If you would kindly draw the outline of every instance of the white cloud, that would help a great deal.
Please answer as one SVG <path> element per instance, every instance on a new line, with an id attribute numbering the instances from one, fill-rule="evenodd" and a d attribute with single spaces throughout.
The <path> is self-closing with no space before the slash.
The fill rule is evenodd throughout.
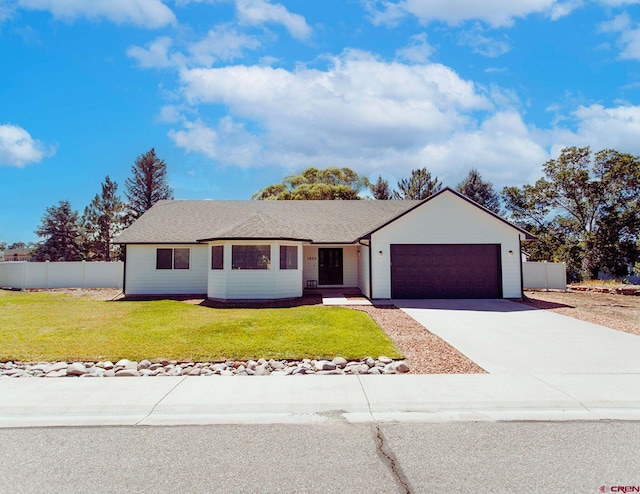
<path id="1" fill-rule="evenodd" d="M 498 40 L 484 35 L 482 27 L 477 24 L 473 29 L 462 33 L 459 38 L 459 42 L 463 45 L 469 46 L 472 48 L 473 52 L 487 57 L 494 58 L 498 57 L 506 53 L 510 50 L 510 43 L 506 40 Z"/>
<path id="2" fill-rule="evenodd" d="M 0 23 L 4 21 L 12 18 L 15 11 L 15 5 L 7 3 L 8 4 L 3 4 L 1 0 L 0 1 Z"/>
<path id="3" fill-rule="evenodd" d="M 209 31 L 207 35 L 199 41 L 189 45 L 188 50 L 191 55 L 192 61 L 199 65 L 210 66 L 217 60 L 228 61 L 243 57 L 245 48 L 253 50 L 261 46 L 260 42 L 255 37 L 241 33 L 232 26 L 221 25 Z"/>
<path id="4" fill-rule="evenodd" d="M 500 111 L 491 116 L 474 129 L 461 129 L 444 141 L 437 143 L 428 143 L 421 152 L 423 158 L 433 171 L 441 174 L 452 173 L 457 175 L 473 167 L 480 169 L 486 177 L 498 186 L 523 183 L 539 178 L 540 166 L 550 157 L 545 149 L 535 138 L 535 133 L 525 125 L 520 115 L 514 111 Z"/>
<path id="5" fill-rule="evenodd" d="M 427 62 L 434 51 L 433 47 L 427 42 L 427 34 L 423 32 L 412 36 L 408 45 L 396 51 L 396 56 L 411 62 L 421 63 L 423 64 Z"/>
<path id="6" fill-rule="evenodd" d="M 258 138 L 245 130 L 244 125 L 235 121 L 231 117 L 227 116 L 221 119 L 215 129 L 209 127 L 200 119 L 190 122 L 184 122 L 182 128 L 178 130 L 170 130 L 168 136 L 174 141 L 177 146 L 182 148 L 188 153 L 200 153 L 214 160 L 223 160 L 224 164 L 244 168 L 250 168 L 259 165 L 262 158 L 260 144 Z"/>
<path id="7" fill-rule="evenodd" d="M 602 22 L 599 26 L 598 30 L 601 32 L 621 32 L 626 30 L 630 28 L 632 24 L 630 16 L 625 12 L 624 12 L 607 21 Z"/>
<path id="8" fill-rule="evenodd" d="M 442 65 L 408 65 L 380 61 L 368 53 L 350 51 L 333 60 L 333 67 L 326 71 L 300 67 L 294 71 L 258 66 L 232 66 L 221 68 L 183 70 L 180 75 L 185 96 L 190 104 L 222 104 L 229 107 L 232 114 L 258 122 L 269 131 L 273 138 L 287 140 L 293 145 L 297 142 L 305 141 L 301 146 L 335 147 L 342 150 L 351 146 L 376 148 L 383 142 L 418 142 L 430 135 L 444 135 L 454 126 L 466 121 L 463 111 L 485 110 L 491 108 L 491 102 L 477 91 L 473 83 L 463 80 L 452 70 Z"/>
<path id="9" fill-rule="evenodd" d="M 471 82 L 462 79 L 450 68 L 434 63 L 418 65 L 383 61 L 368 53 L 349 51 L 333 60 L 333 65 L 327 71 L 301 67 L 291 71 L 259 66 L 238 66 L 219 68 L 182 70 L 180 76 L 186 103 L 196 107 L 204 119 L 210 108 L 206 105 L 221 105 L 228 109 L 227 119 L 212 127 L 199 120 L 188 122 L 170 132 L 170 136 L 178 146 L 189 152 L 199 152 L 223 164 L 247 167 L 263 165 L 279 165 L 290 167 L 337 165 L 353 167 L 364 173 L 376 173 L 382 169 L 402 177 L 416 166 L 428 166 L 441 177 L 456 180 L 473 166 L 486 170 L 490 179 L 500 185 L 520 179 L 524 168 L 527 179 L 548 158 L 548 154 L 515 110 L 496 110 L 495 105 L 514 106 L 513 96 L 495 88 L 487 95 Z"/>
<path id="10" fill-rule="evenodd" d="M 619 40 L 619 44 L 621 47 L 620 58 L 623 59 L 640 60 L 640 28 L 632 30 L 626 31 L 621 34 Z"/>
<path id="11" fill-rule="evenodd" d="M 145 48 L 137 46 L 132 46 L 127 49 L 127 55 L 137 61 L 139 66 L 143 68 L 163 68 L 183 66 L 186 62 L 186 58 L 182 55 L 178 53 L 169 53 L 173 43 L 172 38 L 166 37 L 160 37 L 147 44 Z"/>
<path id="12" fill-rule="evenodd" d="M 176 23 L 176 19 L 172 11 L 160 0 L 23 0 L 19 0 L 19 5 L 27 9 L 49 11 L 55 18 L 71 20 L 81 17 L 85 17 L 92 20 L 107 19 L 117 23 L 128 23 L 147 28 L 157 28 Z"/>
<path id="13" fill-rule="evenodd" d="M 397 2 L 368 0 L 367 4 L 374 23 L 392 23 L 397 21 L 403 13 L 414 15 L 422 22 L 440 21 L 454 25 L 469 20 L 480 20 L 494 27 L 511 25 L 515 18 L 524 17 L 536 13 L 549 13 L 557 0 L 486 0 L 482 1 L 474 0 L 401 0 Z"/>
<path id="14" fill-rule="evenodd" d="M 204 38 L 191 43 L 183 43 L 183 47 L 187 51 L 188 55 L 173 49 L 174 42 L 170 37 L 162 36 L 147 44 L 143 47 L 137 46 L 128 47 L 127 55 L 136 60 L 140 68 L 177 68 L 191 66 L 209 67 L 217 61 L 229 61 L 244 56 L 244 50 L 257 48 L 261 46 L 259 41 L 254 37 L 240 33 L 233 27 L 222 25 L 210 30 Z"/>
<path id="15" fill-rule="evenodd" d="M 39 162 L 46 156 L 52 156 L 55 152 L 55 148 L 47 146 L 41 142 L 33 139 L 27 131 L 19 126 L 10 124 L 2 124 L 0 127 L 0 165 L 20 167 L 30 164 Z"/>
<path id="16" fill-rule="evenodd" d="M 633 24 L 630 16 L 625 11 L 612 19 L 601 23 L 598 28 L 601 33 L 616 33 L 618 36 L 616 43 L 620 49 L 619 58 L 623 59 L 640 60 L 640 27 L 633 28 Z"/>
<path id="17" fill-rule="evenodd" d="M 375 25 L 390 25 L 392 26 L 398 23 L 407 13 L 400 4 L 385 0 L 362 0 L 365 8 L 369 14 L 370 21 Z"/>
<path id="18" fill-rule="evenodd" d="M 273 4 L 266 0 L 236 0 L 236 5 L 238 17 L 241 23 L 252 25 L 260 25 L 266 23 L 274 23 L 283 25 L 293 37 L 300 40 L 304 40 L 310 37 L 312 30 L 302 15 L 292 13 L 284 6 L 280 4 Z"/>
<path id="19" fill-rule="evenodd" d="M 640 155 L 640 110 L 640 106 L 620 106 L 608 108 L 598 104 L 587 106 L 581 106 L 570 115 L 575 123 L 575 131 L 564 128 L 556 128 L 549 132 L 550 140 L 554 150 L 567 146 L 582 146 L 589 145 L 595 150 L 611 148 L 624 152 Z"/>
<path id="20" fill-rule="evenodd" d="M 569 0 L 564 2 L 559 3 L 555 3 L 551 8 L 550 15 L 551 20 L 555 21 L 570 14 L 576 9 L 583 6 L 583 0 Z"/>

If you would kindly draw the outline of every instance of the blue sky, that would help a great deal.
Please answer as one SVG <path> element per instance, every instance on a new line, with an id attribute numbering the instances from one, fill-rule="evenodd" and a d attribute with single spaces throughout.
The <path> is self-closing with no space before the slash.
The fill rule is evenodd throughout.
<path id="1" fill-rule="evenodd" d="M 609 148 L 640 155 L 640 0 L 279 0 L 0 0 L 0 242 L 36 241 L 35 231 L 46 208 L 66 199 L 81 213 L 99 189 L 107 174 L 119 184 L 121 194 L 135 158 L 153 147 L 168 164 L 169 181 L 178 199 L 249 199 L 256 190 L 307 167 L 347 166 L 374 179 L 380 174 L 393 184 L 416 168 L 426 166 L 447 185 L 455 186 L 474 166 L 498 188 L 532 182 L 541 176 L 541 165 L 564 147 L 590 145 L 594 150 Z"/>

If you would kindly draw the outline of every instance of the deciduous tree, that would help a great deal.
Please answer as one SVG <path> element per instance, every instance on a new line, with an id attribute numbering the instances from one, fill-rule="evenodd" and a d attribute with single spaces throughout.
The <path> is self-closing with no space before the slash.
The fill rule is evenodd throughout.
<path id="1" fill-rule="evenodd" d="M 614 150 L 603 150 L 593 154 L 589 147 L 580 148 L 570 147 L 562 150 L 559 157 L 548 161 L 543 167 L 545 176 L 532 185 L 505 188 L 503 192 L 505 204 L 513 219 L 524 227 L 532 227 L 532 233 L 541 235 L 537 245 L 544 241 L 547 245 L 542 249 L 553 253 L 551 260 L 566 261 L 571 276 L 589 279 L 597 276 L 600 270 L 616 277 L 623 277 L 640 257 L 637 240 L 640 233 L 640 159 Z"/>
<path id="2" fill-rule="evenodd" d="M 282 183 L 270 185 L 254 194 L 252 198 L 256 200 L 355 200 L 360 199 L 358 194 L 363 187 L 369 187 L 369 180 L 348 168 L 329 167 L 325 169 L 310 168 L 305 170 L 299 175 L 288 176 L 284 178 Z"/>

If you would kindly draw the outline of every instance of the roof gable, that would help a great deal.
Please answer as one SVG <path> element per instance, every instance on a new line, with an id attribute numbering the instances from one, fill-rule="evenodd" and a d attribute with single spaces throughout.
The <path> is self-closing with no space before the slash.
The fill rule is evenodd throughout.
<path id="1" fill-rule="evenodd" d="M 393 218 L 384 224 L 378 227 L 367 234 L 365 238 L 370 238 L 372 234 L 382 229 L 391 223 L 421 206 L 435 199 L 441 195 L 446 193 L 450 193 L 458 198 L 463 200 L 484 213 L 489 215 L 522 234 L 526 240 L 534 240 L 535 238 L 532 234 L 510 222 L 492 211 L 486 208 L 464 195 L 449 187 L 445 187 L 436 193 L 427 198 Z"/>

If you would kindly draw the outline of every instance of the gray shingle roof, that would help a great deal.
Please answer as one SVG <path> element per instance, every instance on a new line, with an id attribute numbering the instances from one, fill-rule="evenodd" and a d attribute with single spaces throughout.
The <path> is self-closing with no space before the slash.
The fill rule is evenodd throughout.
<path id="1" fill-rule="evenodd" d="M 351 201 L 208 201 L 173 200 L 158 202 L 135 222 L 115 240 L 120 243 L 192 243 L 203 240 L 240 238 L 245 239 L 292 239 L 307 240 L 319 243 L 352 243 L 419 204 L 422 201 L 375 201 L 371 200 Z"/>

